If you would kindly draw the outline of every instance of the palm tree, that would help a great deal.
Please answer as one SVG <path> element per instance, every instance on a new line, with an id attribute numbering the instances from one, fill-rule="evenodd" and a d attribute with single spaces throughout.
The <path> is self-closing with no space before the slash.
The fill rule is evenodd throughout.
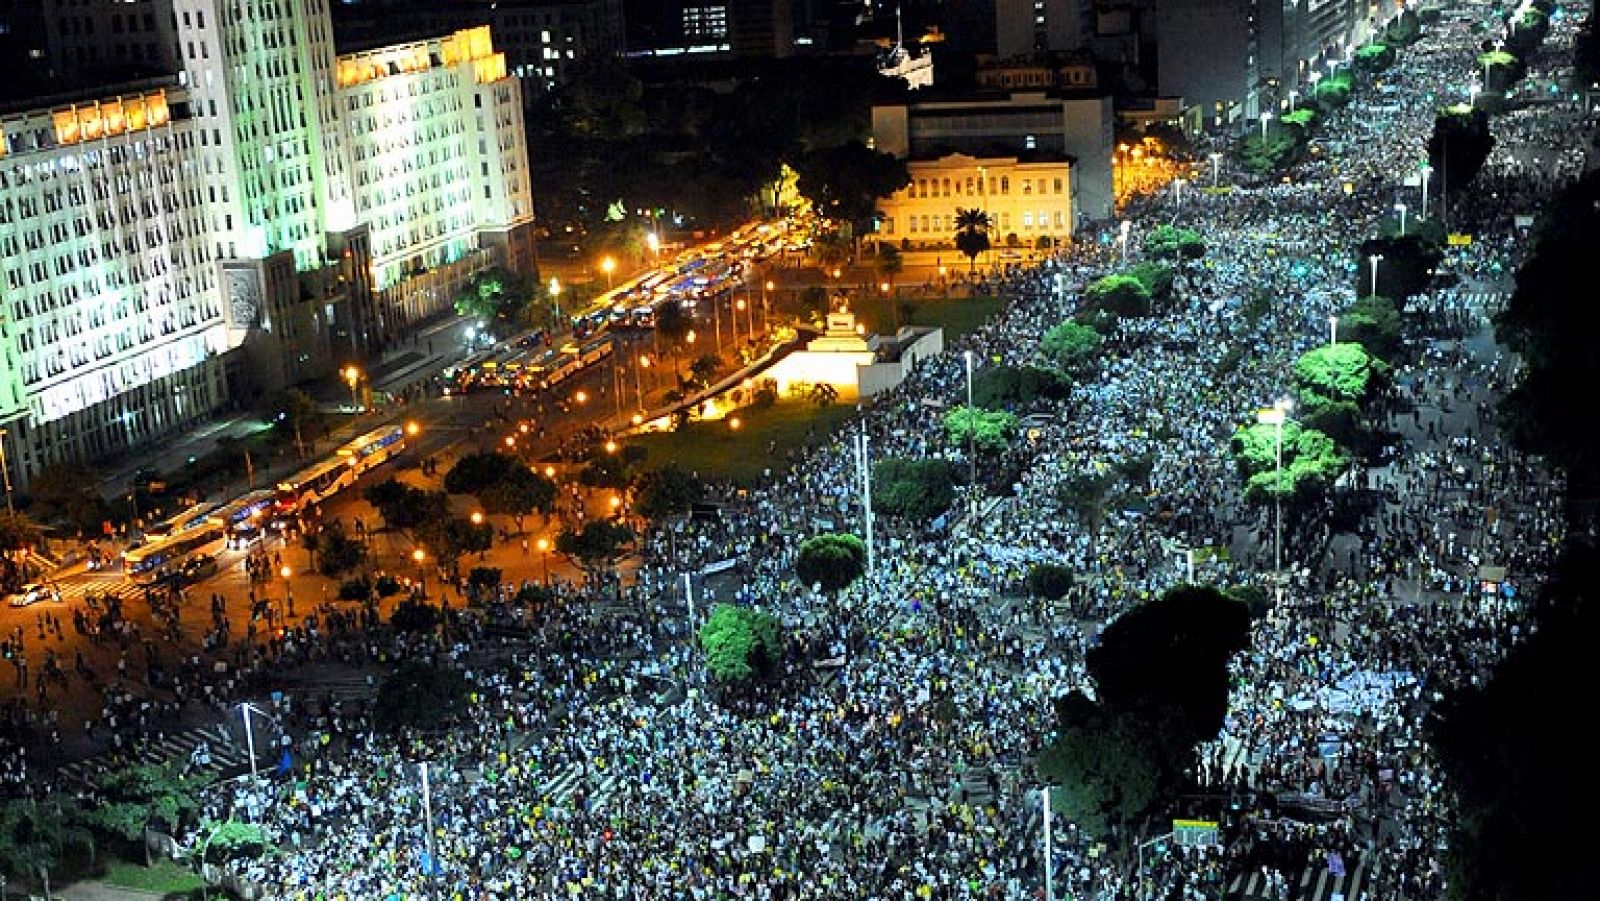
<path id="1" fill-rule="evenodd" d="M 964 209 L 958 208 L 955 217 L 956 232 L 955 242 L 957 249 L 969 258 L 969 271 L 974 268 L 977 256 L 989 249 L 991 245 L 988 233 L 991 223 L 987 214 L 980 209 Z"/>

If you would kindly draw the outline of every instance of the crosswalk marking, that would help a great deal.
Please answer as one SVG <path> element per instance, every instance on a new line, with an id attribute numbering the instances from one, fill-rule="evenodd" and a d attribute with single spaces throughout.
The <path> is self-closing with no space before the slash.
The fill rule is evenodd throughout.
<path id="1" fill-rule="evenodd" d="M 194 750 L 202 741 L 207 745 L 211 759 L 210 764 L 196 768 L 191 772 L 203 782 L 212 781 L 226 771 L 249 767 L 248 750 L 235 744 L 221 727 L 190 729 L 155 741 L 143 742 L 134 750 L 134 756 L 141 762 L 156 765 L 176 765 L 180 768 L 187 766 Z M 109 753 L 65 764 L 56 770 L 58 779 L 86 788 L 93 786 L 99 773 L 117 766 L 120 762 Z M 262 749 L 258 747 L 257 763 L 270 766 L 273 762 L 262 757 Z"/>
<path id="2" fill-rule="evenodd" d="M 581 788 L 588 787 L 587 797 L 589 810 L 593 812 L 601 809 L 615 792 L 621 777 L 613 771 L 608 770 L 600 774 L 597 786 L 593 777 L 586 781 L 583 767 L 576 764 L 570 764 L 559 771 L 541 786 L 542 793 L 557 804 L 564 804 L 570 801 Z"/>
<path id="3" fill-rule="evenodd" d="M 1307 901 L 1332 901 L 1335 897 L 1349 901 L 1359 901 L 1370 887 L 1366 873 L 1367 855 L 1359 854 L 1355 859 L 1345 861 L 1345 874 L 1336 876 L 1328 870 L 1326 859 L 1316 855 L 1307 862 L 1298 879 L 1293 881 L 1289 892 L 1290 896 Z M 1230 901 L 1274 901 L 1278 896 L 1273 893 L 1265 872 L 1258 867 L 1233 877 L 1226 894 Z"/>
<path id="4" fill-rule="evenodd" d="M 121 576 L 93 576 L 76 578 L 71 581 L 56 583 L 56 587 L 64 604 L 81 603 L 90 595 L 101 598 L 111 594 L 127 602 L 143 597 L 142 587 Z M 41 610 L 56 605 L 40 604 Z"/>

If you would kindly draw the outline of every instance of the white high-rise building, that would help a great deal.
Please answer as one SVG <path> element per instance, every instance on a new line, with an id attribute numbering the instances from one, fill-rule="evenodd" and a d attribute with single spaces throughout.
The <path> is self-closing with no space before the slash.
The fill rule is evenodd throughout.
<path id="1" fill-rule="evenodd" d="M 0 421 L 14 484 L 22 486 L 47 462 L 112 455 L 204 418 L 240 389 L 254 394 L 326 375 L 351 358 L 380 347 L 410 324 L 445 310 L 465 279 L 496 262 L 526 273 L 534 268 L 532 206 L 519 86 L 484 26 L 437 39 L 336 56 L 326 0 L 153 0 L 173 24 L 175 79 L 3 117 L 0 169 Z M 115 0 L 81 0 L 83 6 L 117 5 Z"/>
<path id="2" fill-rule="evenodd" d="M 211 413 L 226 399 L 221 357 L 229 348 L 219 291 L 218 246 L 207 216 L 220 186 L 206 170 L 187 96 L 181 89 L 154 89 L 0 117 L 0 425 L 7 429 L 7 460 L 17 486 L 49 461 L 106 455 L 145 442 Z"/>

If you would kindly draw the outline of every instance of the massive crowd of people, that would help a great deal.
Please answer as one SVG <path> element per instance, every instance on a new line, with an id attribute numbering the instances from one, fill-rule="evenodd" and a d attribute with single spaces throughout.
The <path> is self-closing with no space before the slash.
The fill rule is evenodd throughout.
<path id="1" fill-rule="evenodd" d="M 1033 758 L 1053 728 L 1053 699 L 1085 684 L 1084 654 L 1108 619 L 1184 580 L 1264 584 L 1275 563 L 1270 509 L 1245 504 L 1226 445 L 1234 429 L 1288 389 L 1293 360 L 1328 339 L 1328 321 L 1353 299 L 1356 247 L 1412 188 L 1400 183 L 1423 156 L 1433 106 L 1406 101 L 1369 110 L 1360 101 L 1325 124 L 1322 141 L 1343 149 L 1307 160 L 1288 183 L 1223 192 L 1155 195 L 1131 205 L 1132 248 L 1090 236 L 1041 266 L 986 272 L 979 287 L 1007 298 L 1002 312 L 755 491 L 725 496 L 719 517 L 672 522 L 643 537 L 632 612 L 602 611 L 572 585 L 534 607 L 494 604 L 492 617 L 454 611 L 438 634 L 387 633 L 372 612 L 324 604 L 261 635 L 215 648 L 223 668 L 185 660 L 171 679 L 214 706 L 254 697 L 283 729 L 266 761 L 275 778 L 226 782 L 205 791 L 207 818 L 260 821 L 280 850 L 232 865 L 246 889 L 281 899 L 497 898 L 1016 899 L 1039 897 L 1041 865 Z M 1472 197 L 1449 199 L 1452 226 L 1475 236 L 1446 257 L 1455 285 L 1412 299 L 1408 362 L 1395 373 L 1387 449 L 1337 490 L 1370 501 L 1356 521 L 1335 521 L 1332 505 L 1294 518 L 1284 533 L 1282 591 L 1236 662 L 1230 710 L 1222 733 L 1198 752 L 1193 779 L 1206 804 L 1236 806 L 1225 848 L 1160 847 L 1133 869 L 1071 823 L 1060 827 L 1052 863 L 1058 891 L 1077 897 L 1216 897 L 1249 879 L 1260 897 L 1292 897 L 1307 866 L 1361 872 L 1371 897 L 1438 898 L 1444 877 L 1438 853 L 1449 811 L 1421 724 L 1447 687 L 1483 678 L 1523 629 L 1521 602 L 1560 549 L 1559 484 L 1500 438 L 1491 412 L 1515 365 L 1494 343 L 1480 298 L 1501 295 L 1526 246 L 1514 220 L 1584 167 L 1565 142 L 1594 126 L 1575 103 L 1558 101 L 1496 118 L 1501 139 Z M 1029 363 L 1045 330 L 1075 313 L 1081 286 L 1137 256 L 1141 230 L 1170 220 L 1201 230 L 1209 252 L 1179 274 L 1174 300 L 1153 319 L 1121 321 L 1096 372 L 1062 401 L 1039 401 L 1038 431 L 1013 453 L 1015 482 L 990 496 L 963 499 L 934 532 L 881 522 L 876 570 L 832 598 L 793 577 L 797 540 L 824 528 L 854 529 L 861 516 L 850 434 L 866 432 L 873 457 L 964 457 L 945 437 L 937 411 L 964 398 L 964 350 L 984 366 Z M 264 694 L 276 674 L 322 660 L 365 666 L 421 658 L 465 672 L 470 701 L 442 731 L 386 736 L 367 703 L 306 690 Z M 707 681 L 691 641 L 680 576 L 728 559 L 737 575 L 697 586 L 700 614 L 716 599 L 755 604 L 782 617 L 791 634 L 784 674 L 760 691 L 732 692 Z M 1464 28 L 1440 27 L 1383 76 L 1404 98 L 1461 80 L 1475 41 Z M 1059 607 L 1019 597 L 1030 564 L 1063 563 L 1079 578 Z M 113 687 L 104 718 L 113 733 L 158 731 L 163 711 Z M 1533 64 L 1543 78 L 1570 59 L 1572 9 Z M 1086 475 L 1107 482 L 1101 516 L 1085 517 L 1065 488 Z M 0 780 L 27 779 L 15 756 L 0 755 Z M 504 646 L 504 621 L 522 626 L 514 649 Z"/>

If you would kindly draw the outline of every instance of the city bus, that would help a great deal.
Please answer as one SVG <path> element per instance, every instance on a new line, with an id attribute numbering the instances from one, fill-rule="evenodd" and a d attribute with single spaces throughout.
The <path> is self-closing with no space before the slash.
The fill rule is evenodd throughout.
<path id="1" fill-rule="evenodd" d="M 358 475 L 391 459 L 405 449 L 405 431 L 402 425 L 396 424 L 379 428 L 357 438 L 339 448 L 336 455 L 352 461 Z"/>
<path id="2" fill-rule="evenodd" d="M 337 455 L 300 471 L 277 486 L 276 510 L 279 516 L 292 516 L 309 506 L 319 503 L 354 483 L 357 472 L 355 460 Z"/>
<path id="3" fill-rule="evenodd" d="M 185 562 L 203 555 L 214 555 L 224 548 L 226 540 L 226 528 L 219 519 L 210 519 L 204 524 L 123 553 L 124 572 L 129 579 L 138 584 L 152 584 L 177 571 Z"/>
<path id="4" fill-rule="evenodd" d="M 195 528 L 206 523 L 209 517 L 219 509 L 220 505 L 215 503 L 202 503 L 190 507 L 173 516 L 148 526 L 141 530 L 148 541 L 153 541 Z"/>
<path id="5" fill-rule="evenodd" d="M 276 493 L 268 489 L 260 489 L 249 493 L 222 508 L 216 515 L 215 519 L 221 522 L 225 529 L 228 545 L 237 548 L 245 547 L 258 537 L 272 513 L 275 505 Z"/>

